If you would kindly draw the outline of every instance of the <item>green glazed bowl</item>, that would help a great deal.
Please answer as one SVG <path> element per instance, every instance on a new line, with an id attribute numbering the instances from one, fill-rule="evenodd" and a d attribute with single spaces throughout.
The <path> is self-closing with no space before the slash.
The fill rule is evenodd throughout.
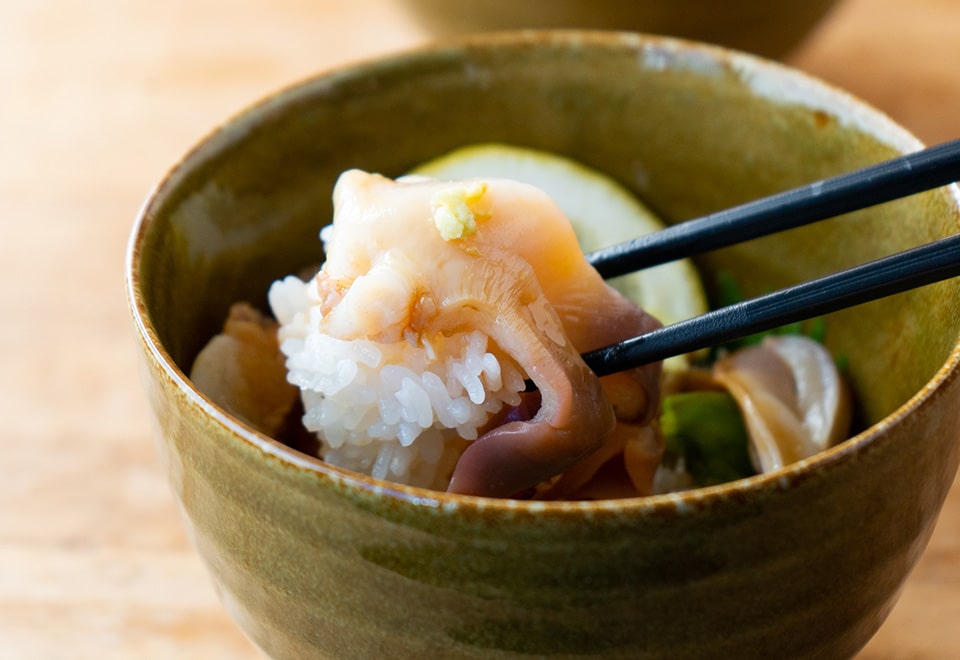
<path id="1" fill-rule="evenodd" d="M 559 152 L 612 175 L 673 223 L 917 149 L 919 141 L 872 108 L 795 71 L 745 55 L 695 44 L 628 34 L 576 32 L 524 33 L 482 37 L 394 56 L 328 73 L 271 96 L 223 125 L 173 168 L 146 203 L 133 229 L 125 278 L 166 469 L 194 540 L 227 609 L 256 644 L 276 658 L 508 658 L 515 657 L 728 658 L 849 657 L 879 628 L 926 544 L 958 464 L 960 280 L 947 281 L 827 317 L 827 343 L 848 361 L 862 432 L 819 456 L 771 474 L 681 494 L 618 501 L 528 502 L 454 496 L 377 481 L 329 466 L 259 434 L 215 407 L 185 377 L 199 348 L 218 330 L 232 301 L 247 300 L 264 307 L 269 282 L 322 258 L 316 232 L 330 219 L 332 186 L 341 170 L 358 167 L 394 176 L 460 145 L 496 141 Z M 734 274 L 751 295 L 850 266 L 958 231 L 960 194 L 954 186 L 713 253 L 698 261 L 708 282 L 721 270 Z"/>

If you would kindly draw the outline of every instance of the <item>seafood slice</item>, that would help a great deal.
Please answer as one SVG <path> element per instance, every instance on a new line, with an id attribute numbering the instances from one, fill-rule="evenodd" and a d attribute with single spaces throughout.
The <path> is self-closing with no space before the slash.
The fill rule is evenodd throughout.
<path id="1" fill-rule="evenodd" d="M 547 193 L 559 206 L 573 227 L 583 252 L 587 252 L 632 239 L 665 228 L 664 223 L 628 190 L 607 175 L 570 159 L 548 152 L 505 144 L 488 143 L 462 147 L 419 166 L 412 172 L 440 179 L 459 179 L 471 177 L 498 177 L 531 184 Z M 683 259 L 608 280 L 609 284 L 666 325 L 707 312 L 707 300 L 698 272 L 690 259 Z M 666 360 L 663 368 L 673 371 L 689 366 L 685 355 Z"/>
<path id="2" fill-rule="evenodd" d="M 713 367 L 713 376 L 737 399 L 749 432 L 751 457 L 758 472 L 768 472 L 813 455 L 844 439 L 848 433 L 851 417 L 851 404 L 848 390 L 829 352 L 819 343 L 801 335 L 784 335 L 765 338 L 761 345 L 740 350 L 718 361 Z"/>
<path id="3" fill-rule="evenodd" d="M 283 425 L 298 396 L 298 390 L 287 382 L 283 355 L 280 351 L 276 335 L 277 324 L 246 303 L 235 303 L 231 308 L 222 332 L 213 338 L 196 357 L 189 377 L 200 390 L 228 412 L 265 434 L 275 436 Z"/>
<path id="4" fill-rule="evenodd" d="M 306 411 L 305 423 L 320 435 L 326 460 L 406 483 L 423 463 L 422 447 L 442 456 L 452 444 L 459 457 L 449 479 L 449 491 L 483 496 L 511 496 L 557 474 L 601 448 L 610 437 L 618 415 L 634 423 L 647 423 L 657 408 L 660 368 L 657 364 L 599 380 L 584 364 L 579 353 L 655 328 L 659 323 L 614 290 L 586 263 L 566 216 L 545 193 L 529 185 L 499 179 L 446 182 L 417 178 L 400 182 L 353 169 L 341 175 L 334 192 L 335 220 L 323 233 L 328 258 L 314 280 L 302 286 L 289 278 L 271 289 L 271 304 L 282 325 L 279 334 L 292 382 L 300 386 Z M 523 377 L 533 379 L 539 390 L 539 405 L 524 414 Z M 343 416 L 332 408 L 348 409 L 353 427 L 344 432 Z M 447 420 L 450 405 L 463 407 L 463 416 Z M 389 374 L 405 369 L 403 377 L 387 383 Z M 436 474 L 414 478 L 433 485 Z M 442 472 L 445 459 L 435 463 Z"/>

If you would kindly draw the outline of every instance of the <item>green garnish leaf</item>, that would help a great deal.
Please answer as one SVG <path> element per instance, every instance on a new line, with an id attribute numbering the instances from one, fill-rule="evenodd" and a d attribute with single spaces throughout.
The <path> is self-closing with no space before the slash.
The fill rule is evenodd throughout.
<path id="1" fill-rule="evenodd" d="M 697 391 L 665 396 L 660 420 L 661 430 L 665 439 L 666 459 L 668 463 L 682 457 L 687 470 L 700 486 L 726 482 L 753 475 L 755 471 L 749 456 L 747 431 L 740 410 L 732 396 L 725 392 L 711 391 Z"/>

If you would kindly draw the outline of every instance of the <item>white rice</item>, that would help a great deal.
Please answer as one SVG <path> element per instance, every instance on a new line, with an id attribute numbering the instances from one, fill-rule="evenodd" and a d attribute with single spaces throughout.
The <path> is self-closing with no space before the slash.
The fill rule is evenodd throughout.
<path id="1" fill-rule="evenodd" d="M 395 343 L 380 343 L 365 339 L 344 340 L 323 333 L 320 328 L 322 317 L 313 283 L 306 283 L 293 276 L 274 283 L 269 293 L 269 303 L 280 324 L 281 349 L 287 359 L 288 380 L 300 389 L 305 410 L 303 425 L 319 437 L 322 458 L 329 463 L 394 482 L 439 489 L 445 488 L 454 464 L 468 441 L 476 439 L 484 425 L 505 406 L 518 405 L 524 385 L 524 375 L 512 360 L 489 344 L 487 335 L 477 330 L 446 336 L 438 347 L 411 335 Z"/>

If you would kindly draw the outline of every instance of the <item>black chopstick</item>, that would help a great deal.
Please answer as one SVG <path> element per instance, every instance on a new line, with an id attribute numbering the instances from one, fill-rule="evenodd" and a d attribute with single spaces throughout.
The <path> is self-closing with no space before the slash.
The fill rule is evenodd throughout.
<path id="1" fill-rule="evenodd" d="M 583 355 L 585 362 L 597 375 L 602 376 L 713 346 L 791 323 L 797 322 L 960 275 L 960 233 L 915 248 L 703 314 Z"/>
<path id="2" fill-rule="evenodd" d="M 822 220 L 941 186 L 960 179 L 960 140 L 953 140 L 933 147 L 725 210 L 698 219 L 686 221 L 624 243 L 597 250 L 587 255 L 587 259 L 605 279 Z"/>

